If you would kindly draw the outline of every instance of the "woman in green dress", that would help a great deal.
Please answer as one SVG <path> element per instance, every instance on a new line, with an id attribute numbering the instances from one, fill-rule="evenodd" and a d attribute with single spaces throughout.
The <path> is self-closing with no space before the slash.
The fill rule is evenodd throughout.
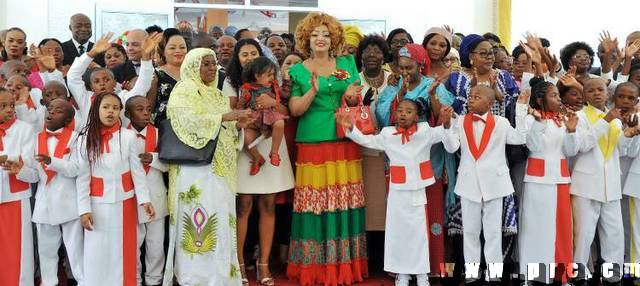
<path id="1" fill-rule="evenodd" d="M 300 117 L 296 137 L 298 152 L 296 163 L 296 177 L 288 271 L 289 278 L 297 280 L 300 285 L 313 285 L 318 282 L 327 285 L 347 285 L 361 281 L 368 275 L 364 214 L 365 205 L 360 148 L 354 142 L 337 139 L 334 113 L 341 103 L 343 96 L 349 105 L 356 105 L 361 87 L 357 86 L 358 73 L 353 56 L 336 57 L 343 43 L 343 27 L 334 17 L 321 13 L 310 13 L 296 28 L 297 49 L 309 59 L 291 67 L 289 71 L 292 83 L 289 105 L 291 115 Z"/>

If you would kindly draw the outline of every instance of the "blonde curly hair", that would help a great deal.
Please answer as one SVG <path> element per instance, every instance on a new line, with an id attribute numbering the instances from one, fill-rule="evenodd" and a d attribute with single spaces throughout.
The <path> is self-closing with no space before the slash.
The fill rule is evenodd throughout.
<path id="1" fill-rule="evenodd" d="M 296 49 L 306 57 L 311 57 L 310 41 L 310 37 L 313 30 L 317 27 L 321 25 L 327 26 L 329 32 L 331 43 L 330 50 L 330 54 L 335 56 L 335 54 L 339 52 L 344 42 L 344 30 L 342 25 L 334 16 L 319 12 L 311 12 L 297 25 L 295 35 L 296 45 Z"/>

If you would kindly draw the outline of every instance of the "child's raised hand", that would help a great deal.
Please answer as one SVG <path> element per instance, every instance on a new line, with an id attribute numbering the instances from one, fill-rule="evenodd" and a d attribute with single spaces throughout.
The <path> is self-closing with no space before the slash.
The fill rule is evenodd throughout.
<path id="1" fill-rule="evenodd" d="M 50 49 L 46 48 L 41 49 L 32 44 L 29 50 L 31 56 L 35 59 L 40 71 L 44 71 L 51 72 L 55 70 L 56 68 L 55 58 L 51 54 Z"/>
<path id="2" fill-rule="evenodd" d="M 8 156 L 6 155 L 0 155 L 0 166 L 4 166 L 4 165 L 8 159 Z"/>
<path id="3" fill-rule="evenodd" d="M 624 131 L 624 133 L 625 137 L 630 138 L 631 138 L 640 134 L 640 129 L 637 126 L 635 127 L 626 128 Z"/>
<path id="4" fill-rule="evenodd" d="M 107 51 L 111 46 L 111 45 L 110 41 L 114 34 L 113 32 L 108 32 L 98 39 L 94 44 L 92 48 L 89 52 L 87 52 L 88 56 L 94 58 L 99 54 Z"/>
<path id="5" fill-rule="evenodd" d="M 335 116 L 337 123 L 341 126 L 346 130 L 352 130 L 352 129 L 354 125 L 353 120 L 349 114 L 343 113 L 336 113 Z"/>
<path id="6" fill-rule="evenodd" d="M 626 46 L 624 50 L 625 58 L 630 59 L 640 50 L 640 39 L 638 39 L 630 43 Z"/>
<path id="7" fill-rule="evenodd" d="M 27 86 L 23 86 L 18 92 L 17 96 L 16 94 L 15 105 L 17 105 L 26 104 L 30 96 L 30 92 L 28 87 Z"/>
<path id="8" fill-rule="evenodd" d="M 612 108 L 606 115 L 604 118 L 605 121 L 610 122 L 615 119 L 620 119 L 622 118 L 622 114 L 620 109 L 618 108 Z"/>
<path id="9" fill-rule="evenodd" d="M 52 164 L 51 163 L 51 157 L 45 154 L 39 154 L 35 156 L 36 161 L 40 162 L 38 163 L 42 163 L 46 165 Z"/>
<path id="10" fill-rule="evenodd" d="M 566 129 L 568 133 L 574 133 L 576 130 L 578 123 L 578 119 L 579 119 L 576 113 L 571 111 L 567 113 L 566 118 L 564 118 L 564 122 Z"/>
<path id="11" fill-rule="evenodd" d="M 150 219 L 154 218 L 155 216 L 155 210 L 152 204 L 152 203 L 149 202 L 147 203 L 142 204 L 143 207 L 145 212 Z"/>
<path id="12" fill-rule="evenodd" d="M 142 153 L 137 156 L 139 157 L 142 164 L 144 165 L 148 165 L 152 163 L 153 161 L 153 155 L 150 153 Z"/>
<path id="13" fill-rule="evenodd" d="M 634 127 L 638 125 L 638 117 L 635 113 L 631 112 L 630 113 L 624 114 L 622 118 L 623 123 L 629 127 Z"/>
<path id="14" fill-rule="evenodd" d="M 9 173 L 13 175 L 17 175 L 22 169 L 24 165 L 24 163 L 21 157 L 16 161 L 13 161 L 9 160 L 5 161 L 4 166 L 4 170 L 8 171 Z"/>
<path id="15" fill-rule="evenodd" d="M 158 44 L 161 42 L 163 34 L 155 32 L 150 35 L 146 37 L 142 45 L 142 60 L 149 60 L 153 59 L 154 56 L 157 49 Z"/>
<path id="16" fill-rule="evenodd" d="M 453 108 L 449 106 L 442 106 L 439 115 L 439 119 L 444 127 L 445 129 L 449 129 L 451 125 L 451 121 L 453 117 L 454 119 L 455 114 Z"/>

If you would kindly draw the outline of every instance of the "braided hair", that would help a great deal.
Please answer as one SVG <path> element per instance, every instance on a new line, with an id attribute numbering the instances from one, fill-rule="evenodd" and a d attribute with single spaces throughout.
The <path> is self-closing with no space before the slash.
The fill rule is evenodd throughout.
<path id="1" fill-rule="evenodd" d="M 549 88 L 554 86 L 553 84 L 547 81 L 542 77 L 533 77 L 529 82 L 531 89 L 531 95 L 529 104 L 533 108 L 537 110 L 546 111 L 545 102 L 545 97 L 548 92 Z M 541 104 L 538 103 L 538 99 L 541 99 Z"/>
<path id="2" fill-rule="evenodd" d="M 122 102 L 119 96 L 112 92 L 105 92 L 96 95 L 90 108 L 86 124 L 81 131 L 80 134 L 86 137 L 86 142 L 84 148 L 86 152 L 86 157 L 88 160 L 91 167 L 99 160 L 101 155 L 102 141 L 101 131 L 102 125 L 99 114 L 102 101 L 107 97 L 113 97 L 117 99 L 122 110 Z"/>

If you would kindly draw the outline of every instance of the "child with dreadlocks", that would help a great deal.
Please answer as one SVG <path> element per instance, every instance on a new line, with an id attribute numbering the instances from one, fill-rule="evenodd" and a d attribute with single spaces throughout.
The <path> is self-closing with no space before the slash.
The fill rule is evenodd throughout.
<path id="1" fill-rule="evenodd" d="M 123 106 L 119 96 L 113 93 L 101 93 L 96 96 L 89 112 L 87 124 L 82 130 L 77 147 L 79 166 L 79 172 L 76 183 L 78 195 L 78 213 L 81 217 L 81 223 L 85 230 L 84 245 L 84 272 L 86 285 L 137 285 L 137 239 L 138 223 L 137 206 L 142 205 L 147 217 L 154 217 L 155 211 L 150 201 L 144 169 L 140 159 L 136 134 L 131 130 L 122 127 L 119 118 Z"/>

